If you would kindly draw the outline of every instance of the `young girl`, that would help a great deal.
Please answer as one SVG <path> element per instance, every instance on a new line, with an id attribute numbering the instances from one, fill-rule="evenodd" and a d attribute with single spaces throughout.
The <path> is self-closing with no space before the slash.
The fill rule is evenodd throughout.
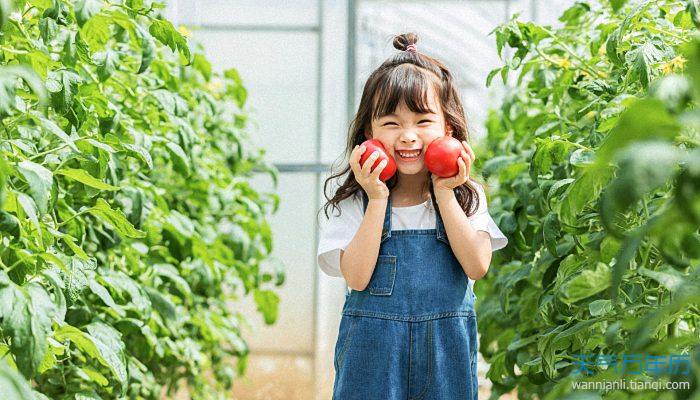
<path id="1" fill-rule="evenodd" d="M 331 207 L 339 212 L 322 225 L 318 254 L 319 265 L 327 275 L 344 277 L 350 289 L 346 296 L 334 354 L 335 377 L 333 400 L 477 399 L 477 345 L 473 282 L 487 274 L 492 252 L 505 246 L 508 241 L 488 214 L 484 190 L 469 175 L 475 156 L 467 141 L 466 119 L 451 74 L 441 62 L 416 51 L 417 35 L 407 34 L 395 37 L 393 44 L 401 52 L 386 61 L 369 76 L 364 88 L 359 109 L 350 127 L 348 140 L 349 166 L 325 182 L 324 190 L 332 179 L 348 175 L 324 208 L 326 217 Z M 425 149 L 434 139 L 449 135 L 462 141 L 463 149 L 459 161 L 459 173 L 453 177 L 439 178 L 429 173 L 424 162 Z M 378 179 L 385 162 L 370 170 L 378 154 L 372 154 L 362 167 L 358 162 L 365 149 L 360 143 L 371 138 L 379 140 L 397 163 L 397 173 L 385 183 Z"/>

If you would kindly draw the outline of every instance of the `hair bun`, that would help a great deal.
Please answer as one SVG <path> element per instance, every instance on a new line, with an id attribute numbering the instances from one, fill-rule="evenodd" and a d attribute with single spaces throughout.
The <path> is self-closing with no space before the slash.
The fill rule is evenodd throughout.
<path id="1" fill-rule="evenodd" d="M 393 46 L 397 49 L 402 51 L 406 51 L 406 50 L 409 45 L 416 44 L 418 40 L 418 36 L 413 33 L 408 33 L 404 34 L 401 34 L 394 37 L 393 42 Z"/>

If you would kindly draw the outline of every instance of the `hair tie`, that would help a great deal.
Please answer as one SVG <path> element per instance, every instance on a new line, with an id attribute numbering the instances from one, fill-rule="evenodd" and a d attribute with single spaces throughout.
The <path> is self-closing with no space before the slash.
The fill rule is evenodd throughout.
<path id="1" fill-rule="evenodd" d="M 411 44 L 406 47 L 405 51 L 415 53 L 417 52 L 417 49 L 415 44 Z"/>

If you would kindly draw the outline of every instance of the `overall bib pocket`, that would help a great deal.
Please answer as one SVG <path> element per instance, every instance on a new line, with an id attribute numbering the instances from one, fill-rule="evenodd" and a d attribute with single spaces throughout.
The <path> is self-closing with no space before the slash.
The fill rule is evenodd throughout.
<path id="1" fill-rule="evenodd" d="M 372 277 L 368 286 L 369 293 L 372 295 L 383 296 L 389 296 L 392 292 L 394 284 L 396 272 L 396 256 L 386 255 L 379 255 Z"/>

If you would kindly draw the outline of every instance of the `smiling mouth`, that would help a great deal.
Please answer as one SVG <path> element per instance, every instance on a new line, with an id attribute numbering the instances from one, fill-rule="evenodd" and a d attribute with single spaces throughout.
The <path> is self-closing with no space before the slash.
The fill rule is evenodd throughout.
<path id="1" fill-rule="evenodd" d="M 418 149 L 418 150 L 405 151 L 401 151 L 397 150 L 396 153 L 399 157 L 400 159 L 411 160 L 419 158 L 420 154 L 421 154 L 422 150 Z"/>

